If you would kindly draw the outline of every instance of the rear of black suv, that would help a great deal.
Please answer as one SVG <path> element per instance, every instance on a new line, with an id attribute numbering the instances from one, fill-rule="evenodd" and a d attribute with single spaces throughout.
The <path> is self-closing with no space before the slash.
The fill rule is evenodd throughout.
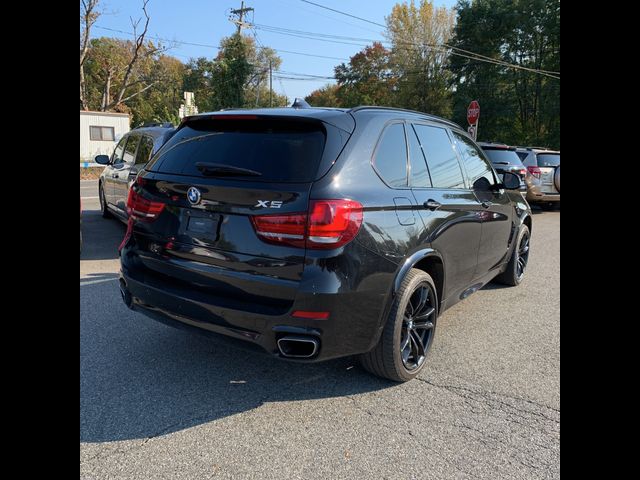
<path id="1" fill-rule="evenodd" d="M 360 107 L 350 110 L 311 108 L 262 109 L 209 113 L 187 118 L 139 175 L 128 196 L 129 224 L 121 249 L 121 293 L 127 306 L 173 326 L 192 327 L 244 340 L 280 357 L 312 362 L 360 353 L 361 366 L 377 375 L 397 381 L 408 381 L 420 372 L 433 340 L 438 314 L 495 279 L 512 286 L 521 283 L 527 263 L 531 223 L 529 207 L 518 192 L 519 177 L 506 171 L 500 181 L 489 161 L 456 124 L 426 114 L 376 107 Z"/>
<path id="2" fill-rule="evenodd" d="M 327 173 L 345 145 L 355 124 L 351 116 L 343 112 L 316 110 L 311 115 L 286 109 L 265 114 L 211 114 L 187 119 L 172 138 L 141 173 L 130 194 L 128 205 L 132 219 L 121 248 L 121 288 L 127 305 L 159 320 L 179 322 L 253 342 L 272 353 L 291 358 L 326 359 L 371 349 L 372 332 L 376 330 L 385 291 L 353 290 L 341 281 L 336 269 L 356 277 L 357 260 L 368 254 L 351 241 L 363 222 L 362 205 L 353 199 L 334 197 L 312 198 L 313 182 Z"/>

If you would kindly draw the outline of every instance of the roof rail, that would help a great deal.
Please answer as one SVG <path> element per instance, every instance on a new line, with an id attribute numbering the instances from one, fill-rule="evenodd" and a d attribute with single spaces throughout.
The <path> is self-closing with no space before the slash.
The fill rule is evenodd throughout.
<path id="1" fill-rule="evenodd" d="M 152 127 L 172 128 L 176 127 L 170 122 L 151 122 L 149 123 L 145 123 L 139 127 L 135 127 L 134 129 Z"/>
<path id="2" fill-rule="evenodd" d="M 370 106 L 364 105 L 351 108 L 352 109 L 347 110 L 348 113 L 352 113 L 363 110 L 381 110 L 396 111 L 410 113 L 419 115 L 427 117 L 430 119 L 454 126 L 457 128 L 462 128 L 461 126 L 450 120 L 430 114 L 423 112 L 407 109 L 394 107 L 380 106 Z"/>

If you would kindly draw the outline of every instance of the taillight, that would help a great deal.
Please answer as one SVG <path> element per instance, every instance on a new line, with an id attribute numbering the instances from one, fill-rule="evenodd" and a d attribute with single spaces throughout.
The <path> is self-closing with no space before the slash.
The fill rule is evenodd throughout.
<path id="1" fill-rule="evenodd" d="M 129 190 L 129 193 L 127 201 L 127 209 L 128 215 L 136 220 L 147 222 L 153 221 L 158 217 L 165 207 L 165 203 L 156 201 L 151 201 L 144 198 L 143 196 L 136 192 L 135 187 L 132 186 Z"/>
<path id="2" fill-rule="evenodd" d="M 330 249 L 344 245 L 353 239 L 358 232 L 362 222 L 363 214 L 362 205 L 358 202 L 350 200 L 312 200 L 310 204 L 307 240 L 307 248 Z"/>
<path id="3" fill-rule="evenodd" d="M 294 213 L 296 214 L 274 215 L 264 215 L 251 217 L 257 234 L 265 241 L 269 243 L 284 244 L 297 247 L 304 247 L 307 215 L 303 213 Z"/>
<path id="4" fill-rule="evenodd" d="M 251 217 L 257 234 L 265 241 L 269 243 L 282 244 L 298 247 L 306 247 L 312 249 L 332 249 L 340 247 L 346 244 L 356 236 L 362 223 L 363 213 L 363 207 L 359 202 L 351 200 L 310 200 L 309 213 L 296 213 L 280 215 L 263 215 Z"/>
<path id="5" fill-rule="evenodd" d="M 527 169 L 528 170 L 530 174 L 539 179 L 540 179 L 541 175 L 541 171 L 539 167 L 535 166 L 528 166 Z"/>

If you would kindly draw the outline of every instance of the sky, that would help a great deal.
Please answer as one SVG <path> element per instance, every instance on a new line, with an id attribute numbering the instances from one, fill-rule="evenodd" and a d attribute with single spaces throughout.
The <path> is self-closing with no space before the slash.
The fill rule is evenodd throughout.
<path id="1" fill-rule="evenodd" d="M 215 57 L 221 39 L 234 33 L 237 27 L 229 21 L 230 10 L 240 8 L 240 0 L 150 0 L 147 8 L 150 18 L 148 38 L 157 37 L 169 40 L 172 47 L 167 53 L 186 63 L 192 57 Z M 316 89 L 333 81 L 325 79 L 297 80 L 274 78 L 278 76 L 297 77 L 302 74 L 326 77 L 333 76 L 333 68 L 361 50 L 367 42 L 355 41 L 358 45 L 346 45 L 284 35 L 259 29 L 243 29 L 243 34 L 256 35 L 259 44 L 276 49 L 282 61 L 279 75 L 275 74 L 273 81 L 273 91 L 287 96 L 291 102 L 295 97 L 304 97 Z M 255 24 L 303 31 L 374 40 L 384 40 L 381 27 L 320 8 L 300 0 L 245 0 L 245 7 L 253 7 L 254 11 L 248 13 L 245 20 Z M 124 38 L 132 38 L 126 32 L 132 32 L 131 21 L 142 17 L 142 0 L 101 0 L 103 13 L 94 26 L 92 37 L 102 36 Z M 385 25 L 385 19 L 397 1 L 393 0 L 313 0 L 313 2 Z M 435 0 L 434 5 L 452 8 L 456 0 Z M 309 55 L 316 55 L 336 58 L 320 58 Z M 178 42 L 196 43 L 201 45 L 190 45 Z"/>

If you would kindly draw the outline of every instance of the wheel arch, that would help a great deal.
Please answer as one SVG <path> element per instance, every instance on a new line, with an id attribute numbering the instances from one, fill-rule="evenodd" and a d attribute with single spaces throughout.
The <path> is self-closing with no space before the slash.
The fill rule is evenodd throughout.
<path id="1" fill-rule="evenodd" d="M 446 281 L 444 271 L 444 263 L 442 257 L 439 252 L 431 248 L 427 248 L 418 251 L 406 258 L 395 277 L 392 292 L 392 298 L 395 298 L 396 294 L 399 289 L 401 284 L 405 277 L 412 268 L 421 270 L 429 274 L 432 278 L 434 282 L 438 299 L 438 311 L 440 312 L 443 299 Z"/>

